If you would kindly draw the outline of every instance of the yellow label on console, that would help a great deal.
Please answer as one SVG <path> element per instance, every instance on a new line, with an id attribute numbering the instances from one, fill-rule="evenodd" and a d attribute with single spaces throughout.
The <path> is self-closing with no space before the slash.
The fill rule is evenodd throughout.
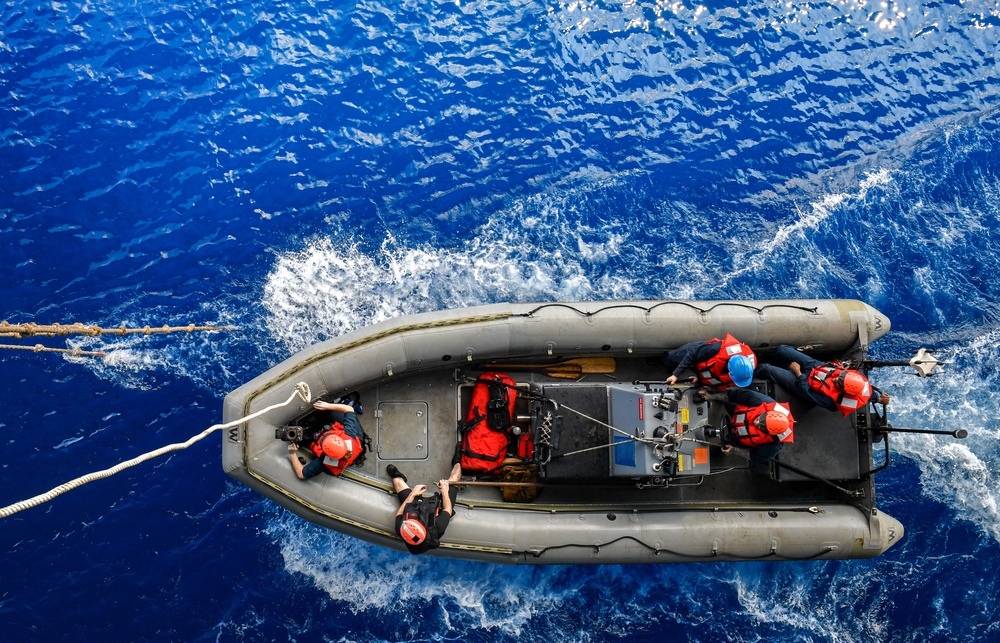
<path id="1" fill-rule="evenodd" d="M 681 423 L 685 424 L 689 423 L 689 409 L 685 407 L 681 409 Z"/>

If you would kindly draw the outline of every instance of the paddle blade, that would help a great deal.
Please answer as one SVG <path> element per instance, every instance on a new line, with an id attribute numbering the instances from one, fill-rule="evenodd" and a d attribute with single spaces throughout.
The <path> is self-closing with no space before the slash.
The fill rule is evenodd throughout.
<path id="1" fill-rule="evenodd" d="M 574 371 L 578 374 L 610 374 L 616 370 L 616 361 L 614 357 L 603 356 L 599 357 L 582 357 L 549 364 L 541 363 L 490 364 L 488 368 L 498 370 L 548 372 Z"/>
<path id="2" fill-rule="evenodd" d="M 616 370 L 616 361 L 614 357 L 606 356 L 600 357 L 584 357 L 568 360 L 560 363 L 559 365 L 575 365 L 580 367 L 583 373 L 607 374 L 612 373 Z"/>

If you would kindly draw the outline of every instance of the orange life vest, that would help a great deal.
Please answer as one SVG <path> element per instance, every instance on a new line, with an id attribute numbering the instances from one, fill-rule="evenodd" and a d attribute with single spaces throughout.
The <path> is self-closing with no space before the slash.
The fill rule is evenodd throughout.
<path id="1" fill-rule="evenodd" d="M 360 455 L 362 448 L 360 441 L 347 435 L 341 423 L 335 422 L 327 429 L 321 432 L 314 441 L 309 444 L 309 448 L 316 457 L 322 459 L 324 466 L 328 473 L 338 476 Z M 339 460 L 333 460 L 323 452 L 321 445 L 324 437 L 331 433 L 337 435 L 348 445 L 349 453 Z"/>
<path id="2" fill-rule="evenodd" d="M 811 389 L 834 400 L 842 414 L 846 416 L 866 405 L 872 394 L 872 388 L 866 377 L 863 392 L 858 396 L 851 396 L 841 391 L 837 386 L 836 381 L 846 370 L 835 363 L 813 368 L 808 377 L 808 384 Z"/>
<path id="3" fill-rule="evenodd" d="M 752 447 L 772 442 L 789 443 L 795 441 L 793 432 L 794 422 L 787 404 L 776 402 L 771 402 L 752 407 L 741 405 L 737 405 L 733 414 L 731 424 L 734 439 L 743 446 Z M 778 435 L 773 435 L 756 427 L 753 422 L 761 415 L 770 411 L 775 411 L 787 415 L 789 423 L 789 429 Z"/>
<path id="4" fill-rule="evenodd" d="M 722 340 L 715 338 L 706 343 L 721 342 L 722 344 L 718 353 L 707 360 L 696 364 L 695 370 L 701 384 L 720 389 L 728 388 L 734 384 L 728 372 L 727 366 L 730 359 L 737 355 L 743 355 L 749 359 L 755 369 L 757 364 L 755 355 L 750 347 L 740 342 L 728 332 Z"/>

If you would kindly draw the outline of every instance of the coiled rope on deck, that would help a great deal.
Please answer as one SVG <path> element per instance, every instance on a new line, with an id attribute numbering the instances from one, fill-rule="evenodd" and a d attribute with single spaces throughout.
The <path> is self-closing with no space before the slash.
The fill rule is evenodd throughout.
<path id="1" fill-rule="evenodd" d="M 177 443 L 165 446 L 104 470 L 88 474 L 63 484 L 45 493 L 0 509 L 0 520 L 26 509 L 45 503 L 66 492 L 93 481 L 109 477 L 119 472 L 170 452 L 185 449 L 216 431 L 233 427 L 260 416 L 272 410 L 289 405 L 297 396 L 308 404 L 311 400 L 311 392 L 307 383 L 299 382 L 293 392 L 285 402 L 274 404 L 252 414 L 224 424 L 213 425 L 182 443 Z"/>

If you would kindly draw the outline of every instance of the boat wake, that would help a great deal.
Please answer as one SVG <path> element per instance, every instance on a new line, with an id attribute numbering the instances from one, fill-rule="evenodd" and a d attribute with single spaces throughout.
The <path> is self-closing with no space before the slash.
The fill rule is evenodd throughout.
<path id="1" fill-rule="evenodd" d="M 990 331 L 978 337 L 949 347 L 949 353 L 954 353 L 954 363 L 930 380 L 921 380 L 899 371 L 878 374 L 878 385 L 891 393 L 899 392 L 890 406 L 891 420 L 894 426 L 947 430 L 966 429 L 970 435 L 959 443 L 949 437 L 913 434 L 895 434 L 890 438 L 894 454 L 911 460 L 920 468 L 920 489 L 925 496 L 954 508 L 956 517 L 970 521 L 986 536 L 1000 544 L 1000 454 L 996 447 L 1000 434 L 1000 403 L 991 392 L 998 389 L 1000 378 L 994 369 L 986 367 L 1000 360 L 1000 331 Z"/>
<path id="2" fill-rule="evenodd" d="M 646 289 L 635 275 L 645 267 L 619 269 L 624 244 L 632 236 L 624 222 L 614 223 L 613 219 L 590 221 L 571 204 L 589 193 L 607 189 L 604 184 L 595 188 L 568 189 L 548 196 L 529 198 L 514 204 L 469 233 L 466 239 L 452 248 L 409 243 L 390 236 L 373 250 L 358 242 L 343 243 L 339 235 L 313 237 L 300 250 L 278 254 L 264 286 L 263 305 L 267 312 L 266 327 L 290 352 L 399 315 L 501 302 L 640 298 Z"/>
<path id="3" fill-rule="evenodd" d="M 660 640 L 650 634 L 669 626 L 696 627 L 706 640 L 763 640 L 786 637 L 790 631 L 807 638 L 852 643 L 893 640 L 884 614 L 892 603 L 890 587 L 879 582 L 882 575 L 895 573 L 889 560 L 858 567 L 842 561 L 828 561 L 804 567 L 750 563 L 644 566 L 640 575 L 630 565 L 513 567 L 415 557 L 390 551 L 312 525 L 267 503 L 268 534 L 280 549 L 286 572 L 305 577 L 337 606 L 355 615 L 391 612 L 399 617 L 398 623 L 382 623 L 385 630 L 369 632 L 392 641 L 401 637 L 436 638 L 488 636 L 497 641 L 596 641 L 625 637 L 631 640 Z"/>
<path id="4" fill-rule="evenodd" d="M 547 582 L 540 582 L 536 571 L 526 568 L 513 568 L 439 559 L 419 558 L 374 546 L 363 541 L 320 528 L 272 505 L 268 533 L 280 547 L 286 571 L 304 576 L 333 600 L 346 606 L 352 613 L 390 611 L 401 615 L 408 630 L 426 627 L 420 616 L 430 610 L 441 616 L 433 626 L 442 628 L 440 634 L 471 628 L 482 631 L 500 630 L 515 637 L 524 633 L 523 629 L 536 615 L 556 612 L 572 590 L 560 590 Z"/>

